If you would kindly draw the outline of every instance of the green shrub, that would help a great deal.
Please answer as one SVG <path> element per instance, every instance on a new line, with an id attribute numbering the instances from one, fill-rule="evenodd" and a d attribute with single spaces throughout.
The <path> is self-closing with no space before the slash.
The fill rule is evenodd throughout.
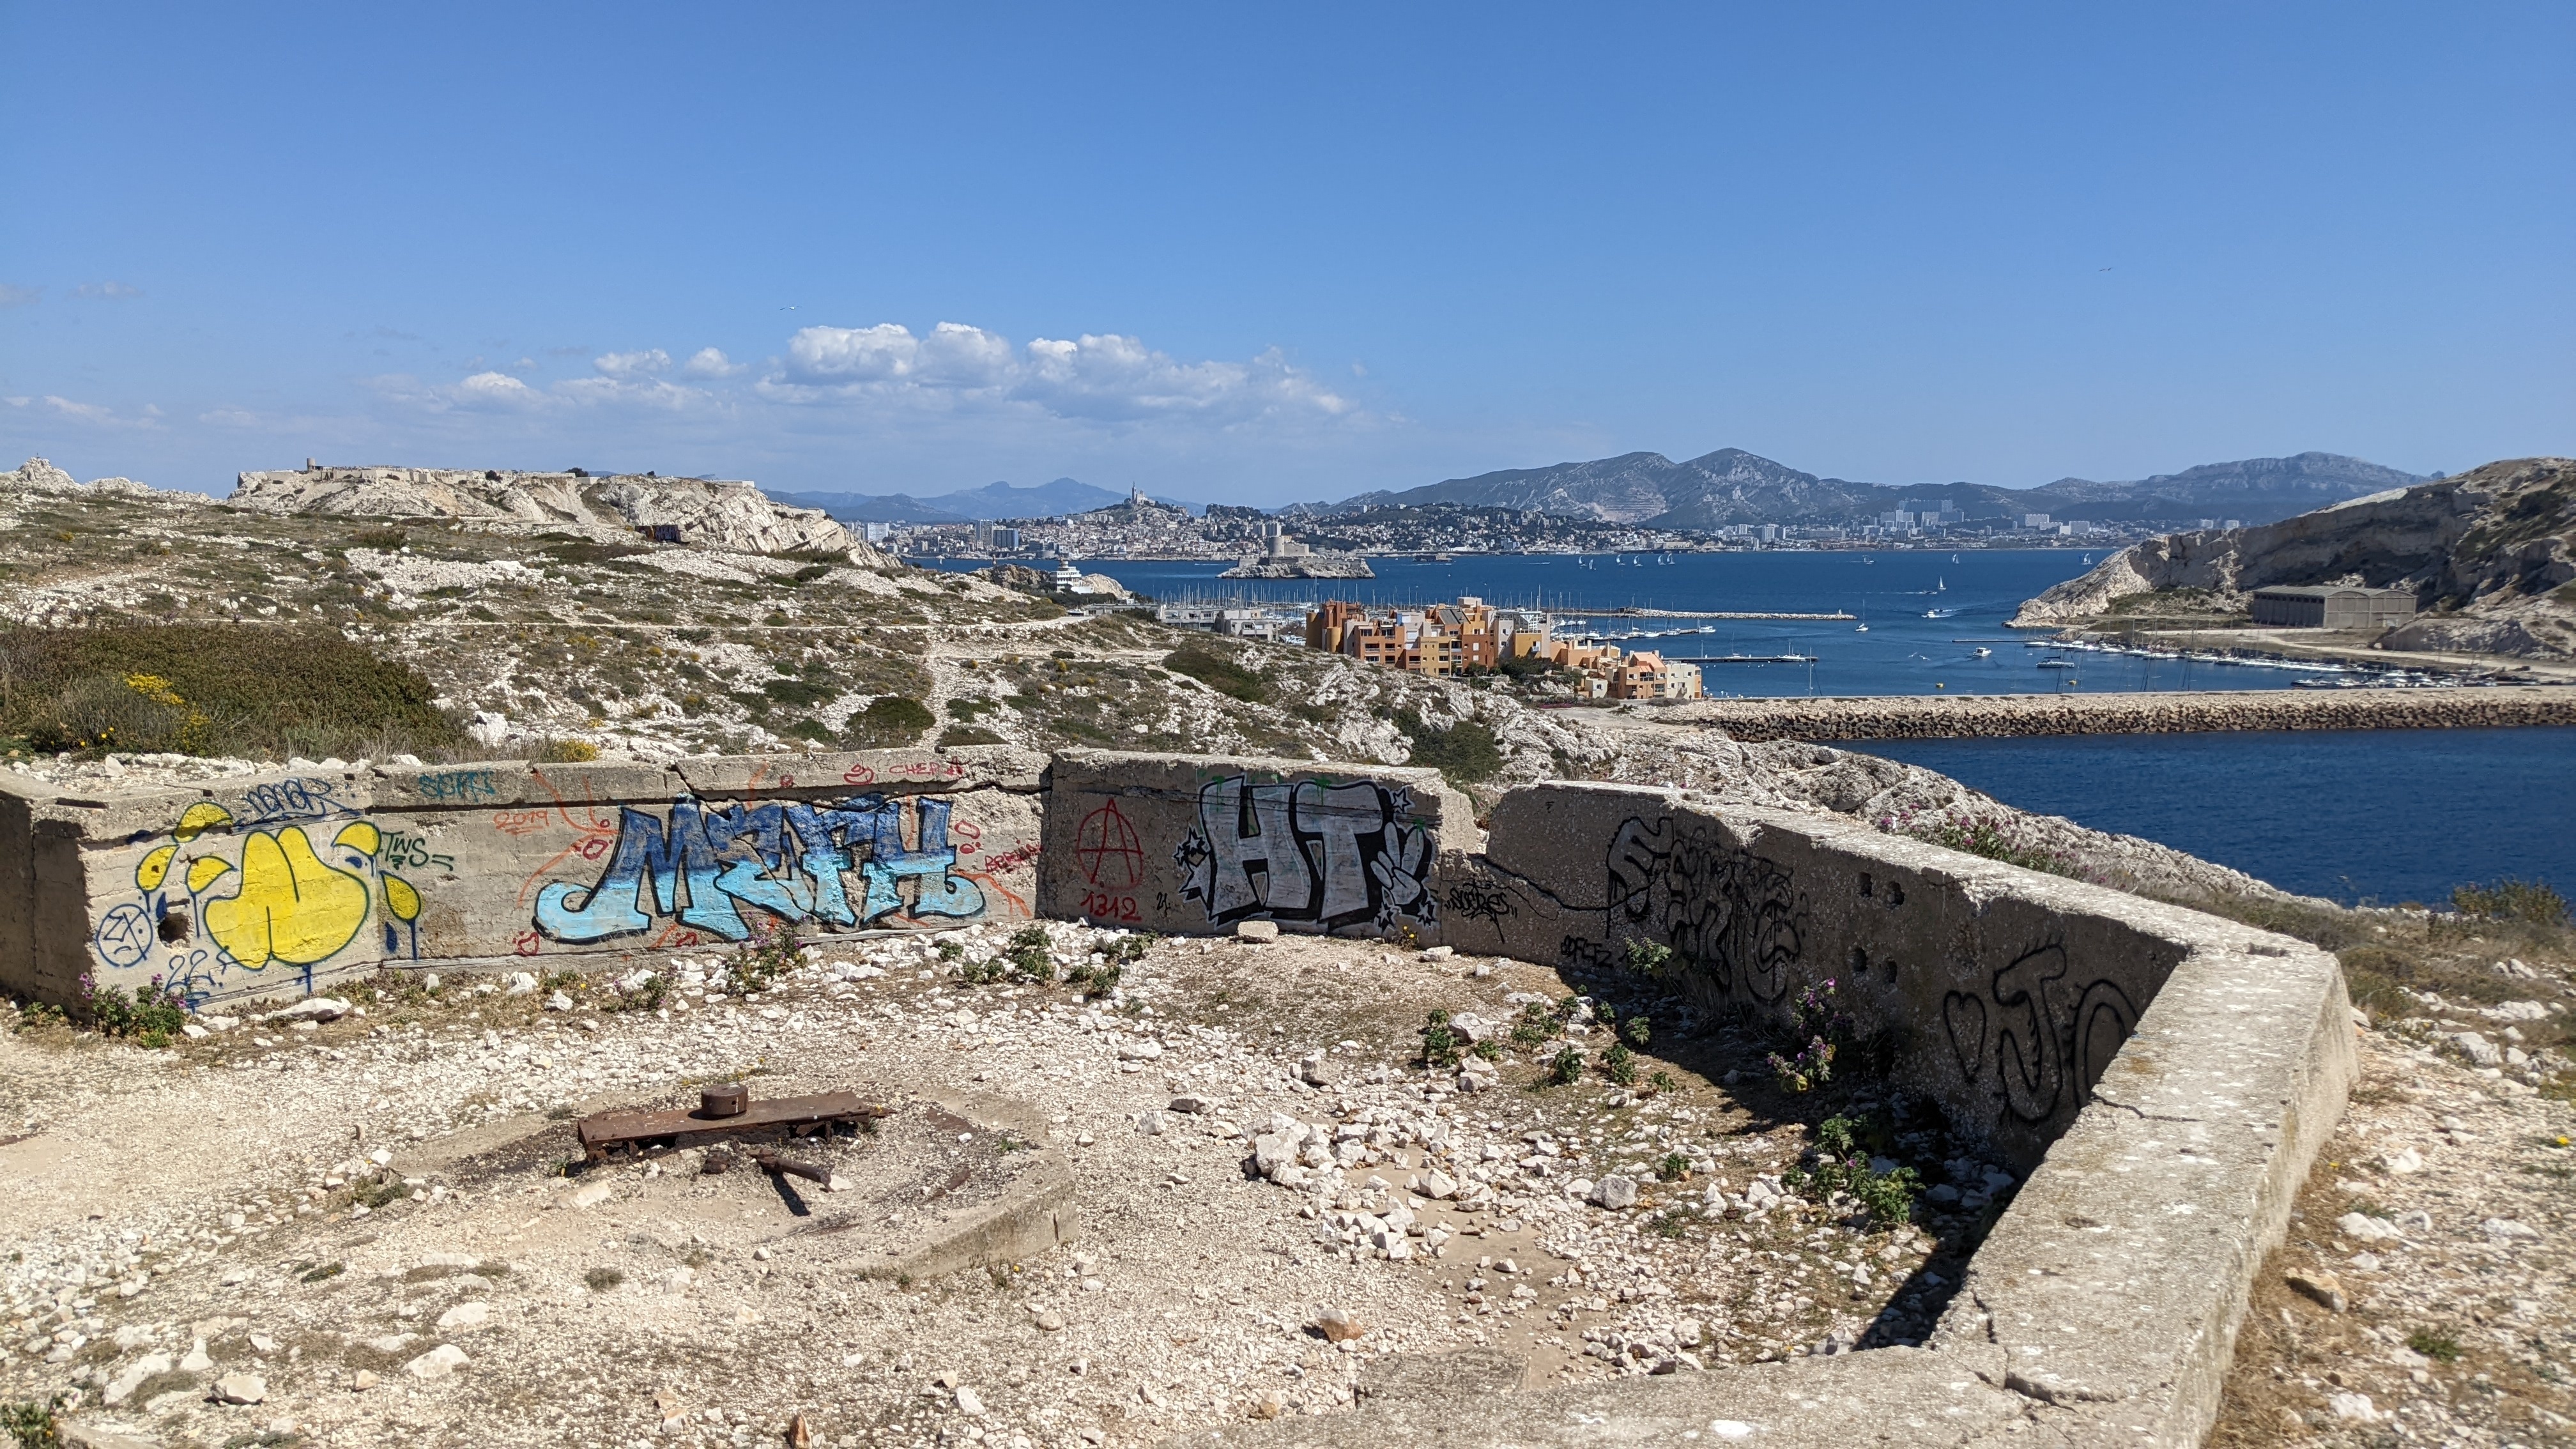
<path id="1" fill-rule="evenodd" d="M 727 973 L 737 993 L 746 994 L 765 989 L 779 978 L 804 964 L 802 949 L 790 927 L 780 922 L 770 922 L 763 928 L 757 928 L 754 937 L 737 946 L 724 961 Z"/>
<path id="2" fill-rule="evenodd" d="M 840 692 L 837 687 L 794 678 L 782 678 L 765 681 L 760 687 L 760 692 L 774 702 L 794 708 L 808 708 L 834 698 Z"/>
<path id="3" fill-rule="evenodd" d="M 1650 977 L 1660 977 L 1668 971 L 1674 958 L 1674 952 L 1670 946 L 1642 938 L 1630 938 L 1625 945 L 1629 968 L 1636 973 Z"/>
<path id="4" fill-rule="evenodd" d="M 1006 958 L 1012 971 L 1023 979 L 1038 982 L 1052 982 L 1056 974 L 1051 952 L 1051 942 L 1043 927 L 1032 925 L 1021 929 L 1009 939 Z"/>
<path id="5" fill-rule="evenodd" d="M 29 1402 L 12 1402 L 0 1407 L 0 1431 L 9 1434 L 18 1449 L 59 1449 L 62 1444 L 54 1409 L 59 1397 L 44 1404 Z"/>
<path id="6" fill-rule="evenodd" d="M 1462 1058 L 1462 1037 L 1449 1021 L 1449 1014 L 1446 1010 L 1434 1008 L 1427 1012 L 1427 1023 L 1420 1033 L 1423 1042 L 1422 1059 L 1427 1067 L 1453 1069 L 1460 1065 Z"/>
<path id="7" fill-rule="evenodd" d="M 1430 729 L 1413 711 L 1399 711 L 1393 721 L 1411 742 L 1408 764 L 1437 769 L 1453 784 L 1463 787 L 1487 780 L 1500 771 L 1505 761 L 1498 738 L 1488 724 L 1478 720 L 1463 720 L 1445 729 Z"/>
<path id="8" fill-rule="evenodd" d="M 93 978 L 84 972 L 79 984 L 84 1016 L 90 1026 L 106 1037 L 131 1039 L 154 1050 L 169 1045 L 186 1024 L 187 1014 L 184 999 L 175 986 L 166 985 L 157 976 L 146 986 L 129 993 L 122 987 L 96 988 Z"/>
<path id="9" fill-rule="evenodd" d="M 1632 1051 L 1624 1044 L 1615 1041 L 1603 1054 L 1601 1065 L 1604 1075 L 1614 1083 L 1624 1086 L 1635 1084 L 1639 1074 Z"/>
<path id="10" fill-rule="evenodd" d="M 1793 1004 L 1795 1053 L 1786 1057 L 1775 1051 L 1767 1059 L 1782 1090 L 1802 1094 L 1831 1081 L 1834 1059 L 1850 1045 L 1854 1026 L 1852 1018 L 1838 1008 L 1836 982 L 1827 979 L 1820 987 L 1805 988 Z"/>
<path id="11" fill-rule="evenodd" d="M 881 747 L 911 743 L 937 722 L 932 713 L 918 700 L 890 695 L 877 698 L 863 710 L 851 715 L 844 728 L 844 735 L 851 743 L 860 747 Z"/>
<path id="12" fill-rule="evenodd" d="M 2564 926 L 2570 921 L 2569 902 L 2558 892 L 2545 884 L 2505 877 L 2491 887 L 2472 882 L 2454 888 L 2451 899 L 2455 910 L 2464 916 L 2519 921 L 2542 926 Z"/>
<path id="13" fill-rule="evenodd" d="M 1245 702 L 1258 703 L 1269 698 L 1269 683 L 1263 675 L 1193 644 L 1176 650 L 1162 660 L 1165 668 L 1198 680 L 1218 692 Z"/>
<path id="14" fill-rule="evenodd" d="M 379 756 L 400 751 L 434 755 L 463 749 L 471 742 L 430 703 L 435 691 L 421 675 L 329 630 L 290 626 L 218 625 L 106 625 L 93 628 L 17 628 L 0 631 L 0 734 L 23 736 L 39 750 L 90 749 L 236 755 L 251 758 Z"/>
<path id="15" fill-rule="evenodd" d="M 2408 1347 L 2418 1354 L 2445 1363 L 2455 1362 L 2461 1357 L 2462 1349 L 2457 1337 L 2448 1331 L 2430 1328 L 2419 1328 L 2410 1333 L 2407 1340 Z"/>
<path id="16" fill-rule="evenodd" d="M 1553 1085 L 1572 1085 L 1580 1080 L 1584 1064 L 1584 1054 L 1570 1044 L 1561 1048 L 1550 1061 L 1547 1082 Z"/>
<path id="17" fill-rule="evenodd" d="M 1883 1173 L 1872 1171 L 1869 1153 L 1858 1138 L 1865 1124 L 1837 1114 L 1818 1125 L 1816 1142 L 1802 1165 L 1782 1174 L 1783 1185 L 1823 1203 L 1839 1192 L 1852 1197 L 1879 1224 L 1908 1222 L 1921 1179 L 1912 1168 L 1899 1166 Z"/>

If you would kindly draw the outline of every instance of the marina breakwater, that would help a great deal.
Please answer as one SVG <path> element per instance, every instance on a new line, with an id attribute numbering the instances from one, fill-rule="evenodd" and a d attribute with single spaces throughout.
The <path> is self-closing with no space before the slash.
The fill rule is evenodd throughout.
<path id="1" fill-rule="evenodd" d="M 2576 725 L 2576 688 L 2498 687 L 2493 688 L 2211 691 L 2068 695 L 1982 695 L 1710 700 L 1677 707 L 1658 716 L 1667 723 L 1705 725 L 1745 742 L 1780 740 L 1836 741 L 2244 731 L 2468 728 Z"/>

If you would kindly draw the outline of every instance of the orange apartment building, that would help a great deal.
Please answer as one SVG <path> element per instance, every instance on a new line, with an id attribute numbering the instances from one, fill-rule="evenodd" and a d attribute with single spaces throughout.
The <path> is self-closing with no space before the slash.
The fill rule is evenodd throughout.
<path id="1" fill-rule="evenodd" d="M 1513 629 L 1502 615 L 1473 596 L 1420 610 L 1392 610 L 1373 615 L 1364 605 L 1330 600 L 1307 615 L 1305 634 L 1307 647 L 1431 677 L 1454 677 L 1472 670 L 1498 668 L 1505 657 L 1539 657 L 1582 678 L 1580 689 L 1592 699 L 1687 699 L 1703 697 L 1700 672 L 1694 665 L 1669 660 L 1650 650 L 1625 655 L 1614 644 L 1577 645 L 1529 628 Z"/>

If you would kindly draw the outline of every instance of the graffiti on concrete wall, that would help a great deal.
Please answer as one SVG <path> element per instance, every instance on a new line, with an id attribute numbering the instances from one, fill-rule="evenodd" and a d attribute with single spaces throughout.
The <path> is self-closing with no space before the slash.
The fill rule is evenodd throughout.
<path id="1" fill-rule="evenodd" d="M 234 809 L 208 800 L 190 804 L 168 830 L 168 839 L 144 853 L 133 871 L 133 896 L 103 912 L 91 943 L 96 960 L 112 975 L 151 976 L 194 1001 L 224 987 L 234 972 L 292 971 L 308 986 L 316 969 L 377 956 L 417 956 L 421 890 L 395 866 L 446 860 L 429 854 L 419 837 L 391 836 L 335 798 L 328 780 L 294 780 L 253 786 Z"/>
<path id="2" fill-rule="evenodd" d="M 1199 790 L 1195 825 L 1173 853 L 1184 874 L 1182 898 L 1199 902 L 1213 924 L 1260 916 L 1332 929 L 1365 924 L 1388 929 L 1401 922 L 1433 923 L 1439 908 L 1429 886 L 1437 847 L 1431 829 L 1413 818 L 1410 790 L 1364 782 L 1340 784 L 1311 780 L 1260 784 L 1238 774 L 1208 781 Z"/>
<path id="3" fill-rule="evenodd" d="M 1809 911 L 1789 871 L 1778 863 L 1725 844 L 1711 825 L 1684 819 L 1631 817 L 1615 835 L 1606 856 L 1610 924 L 1668 944 L 1687 967 L 1707 974 L 1721 991 L 1769 1004 L 1786 995 L 1791 970 L 1801 959 Z"/>
<path id="4" fill-rule="evenodd" d="M 2033 1125 L 2077 1108 L 2134 1028 L 2139 1015 L 2127 992 L 2115 981 L 2100 978 L 2078 986 L 2069 979 L 2074 973 L 2063 945 L 2049 944 L 2025 952 L 1993 973 L 1987 992 L 1947 992 L 1942 1007 L 1943 1026 L 1959 1069 L 1970 1088 L 1994 1094 L 2013 1118 Z"/>
<path id="5" fill-rule="evenodd" d="M 567 944 L 588 944 L 640 934 L 667 920 L 726 942 L 747 940 L 762 919 L 843 927 L 980 917 L 988 908 L 984 888 L 959 867 L 959 846 L 951 837 L 953 801 L 933 796 L 898 798 L 872 793 L 833 801 L 708 803 L 684 796 L 662 816 L 622 806 L 601 872 L 589 883 L 546 883 L 534 900 L 533 924 L 540 937 Z"/>

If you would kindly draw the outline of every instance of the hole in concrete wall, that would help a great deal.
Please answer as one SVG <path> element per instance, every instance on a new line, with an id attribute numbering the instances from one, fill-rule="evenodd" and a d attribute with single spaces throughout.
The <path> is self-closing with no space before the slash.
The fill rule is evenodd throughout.
<path id="1" fill-rule="evenodd" d="M 1901 885 L 1892 879 L 1887 885 L 1886 897 L 1889 905 L 1894 906 L 1900 906 L 1904 903 L 1905 895 Z"/>
<path id="2" fill-rule="evenodd" d="M 1867 873 L 1861 873 L 1858 878 L 1858 893 L 1865 898 L 1873 895 L 1873 878 Z"/>
<path id="3" fill-rule="evenodd" d="M 1856 978 L 1864 976 L 1868 965 L 1866 954 L 1862 948 L 1854 946 L 1849 953 L 1848 970 Z"/>
<path id="4" fill-rule="evenodd" d="M 158 924 L 158 938 L 164 943 L 181 943 L 193 938 L 193 923 L 188 906 L 165 907 Z"/>

